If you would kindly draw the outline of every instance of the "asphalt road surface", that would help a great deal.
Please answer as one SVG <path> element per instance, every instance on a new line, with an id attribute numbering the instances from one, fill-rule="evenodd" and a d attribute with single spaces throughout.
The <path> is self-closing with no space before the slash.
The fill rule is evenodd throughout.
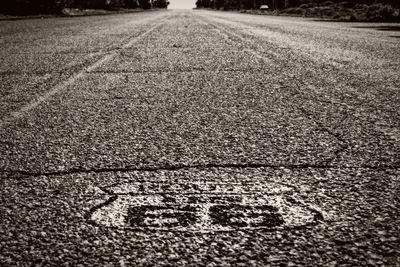
<path id="1" fill-rule="evenodd" d="M 70 18 L 37 19 L 0 22 L 0 175 L 1 181 L 0 266 L 35 265 L 102 265 L 125 266 L 150 265 L 289 265 L 333 266 L 338 265 L 400 265 L 400 184 L 399 180 L 400 146 L 400 35 L 397 24 L 370 24 L 315 21 L 309 19 L 261 16 L 208 11 L 156 11 L 131 14 Z"/>

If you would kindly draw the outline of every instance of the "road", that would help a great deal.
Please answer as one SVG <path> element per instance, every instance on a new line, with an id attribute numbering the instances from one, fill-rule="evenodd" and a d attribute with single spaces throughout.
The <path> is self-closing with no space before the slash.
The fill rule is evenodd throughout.
<path id="1" fill-rule="evenodd" d="M 300 18 L 262 16 L 223 12 L 222 11 L 159 11 L 103 16 L 0 21 L 0 175 L 1 181 L 0 266 L 51 265 L 113 265 L 118 266 L 155 265 L 307 265 L 324 266 L 347 265 L 380 265 L 395 266 L 400 264 L 400 185 L 399 181 L 400 123 L 400 35 L 397 24 L 373 24 L 329 22 Z"/>

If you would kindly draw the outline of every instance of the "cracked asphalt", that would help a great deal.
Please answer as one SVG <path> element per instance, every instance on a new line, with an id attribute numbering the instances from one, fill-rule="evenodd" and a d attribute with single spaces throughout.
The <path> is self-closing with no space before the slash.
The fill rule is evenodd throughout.
<path id="1" fill-rule="evenodd" d="M 286 265 L 341 266 L 400 266 L 400 184 L 399 179 L 400 141 L 400 40 L 393 24 L 384 24 L 386 32 L 376 29 L 383 24 L 326 22 L 300 18 L 273 17 L 211 11 L 157 11 L 118 15 L 0 21 L 0 200 L 0 266 L 95 266 L 185 265 L 236 266 Z"/>

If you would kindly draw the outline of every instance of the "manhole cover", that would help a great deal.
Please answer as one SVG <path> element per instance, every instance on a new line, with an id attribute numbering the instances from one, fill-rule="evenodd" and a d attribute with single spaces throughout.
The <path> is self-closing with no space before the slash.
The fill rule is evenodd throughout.
<path id="1" fill-rule="evenodd" d="M 90 215 L 91 221 L 98 225 L 136 230 L 200 231 L 229 231 L 237 229 L 273 229 L 279 227 L 293 227 L 317 222 L 322 217 L 319 212 L 298 201 L 294 188 L 274 182 L 231 182 L 221 183 L 210 181 L 169 181 L 159 182 L 134 182 L 124 183 L 103 189 L 112 196 L 109 200 L 93 209 Z"/>

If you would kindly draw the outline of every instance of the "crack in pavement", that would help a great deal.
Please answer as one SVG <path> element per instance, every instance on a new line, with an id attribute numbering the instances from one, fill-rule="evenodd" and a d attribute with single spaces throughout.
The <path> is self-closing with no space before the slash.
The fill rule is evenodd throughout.
<path id="1" fill-rule="evenodd" d="M 400 166 L 372 166 L 368 165 L 354 166 L 326 165 L 320 164 L 280 164 L 280 165 L 257 163 L 228 163 L 224 164 L 210 164 L 188 165 L 177 165 L 146 167 L 116 167 L 92 169 L 82 169 L 74 168 L 64 171 L 42 172 L 35 172 L 20 170 L 0 170 L 0 173 L 7 174 L 11 174 L 31 177 L 48 176 L 61 176 L 75 174 L 105 173 L 110 172 L 147 172 L 168 171 L 172 171 L 194 169 L 210 169 L 214 168 L 239 169 L 253 169 L 268 168 L 279 169 L 283 168 L 292 169 L 358 169 L 381 170 L 388 170 L 392 169 L 395 170 L 400 169 Z M 14 176 L 9 178 L 15 178 Z"/>
<path id="2" fill-rule="evenodd" d="M 340 157 L 340 154 L 344 152 L 345 150 L 349 148 L 350 145 L 341 135 L 334 132 L 327 127 L 322 123 L 311 113 L 302 107 L 294 107 L 299 110 L 310 120 L 317 124 L 321 131 L 325 132 L 337 139 L 340 143 L 339 148 L 332 154 L 334 154 L 330 159 L 326 159 L 325 162 L 328 165 L 332 163 L 335 159 Z"/>

